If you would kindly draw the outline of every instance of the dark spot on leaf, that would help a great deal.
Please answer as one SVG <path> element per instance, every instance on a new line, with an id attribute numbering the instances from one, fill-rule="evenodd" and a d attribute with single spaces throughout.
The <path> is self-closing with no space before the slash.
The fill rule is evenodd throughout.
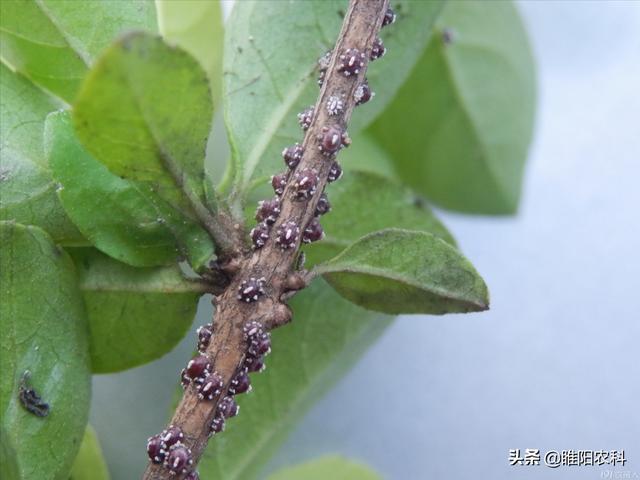
<path id="1" fill-rule="evenodd" d="M 452 29 L 446 28 L 444 28 L 441 34 L 443 43 L 446 45 L 452 44 L 454 42 L 455 38 L 455 33 Z"/>
<path id="2" fill-rule="evenodd" d="M 243 53 L 243 48 L 240 46 L 238 46 L 237 49 L 238 53 Z"/>
<path id="3" fill-rule="evenodd" d="M 19 388 L 19 399 L 24 408 L 31 413 L 39 417 L 46 417 L 49 412 L 49 405 L 41 399 L 40 395 L 29 385 L 30 372 L 26 369 L 21 378 Z"/>
<path id="4" fill-rule="evenodd" d="M 2 168 L 1 170 L 0 168 L 0 182 L 1 182 L 8 180 L 10 177 L 10 171 L 11 170 Z"/>
<path id="5" fill-rule="evenodd" d="M 340 18 L 344 18 L 345 14 L 345 11 L 341 9 L 340 8 L 337 12 L 337 14 L 338 14 Z"/>
<path id="6" fill-rule="evenodd" d="M 423 198 L 419 197 L 414 197 L 413 201 L 413 205 L 416 207 L 422 208 L 426 206 L 426 203 Z"/>

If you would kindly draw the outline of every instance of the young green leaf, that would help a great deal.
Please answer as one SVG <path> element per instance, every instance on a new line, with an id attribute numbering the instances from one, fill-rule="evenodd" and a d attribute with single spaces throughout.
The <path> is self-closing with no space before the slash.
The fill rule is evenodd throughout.
<path id="1" fill-rule="evenodd" d="M 89 152 L 116 174 L 125 178 L 149 183 L 158 195 L 187 217 L 197 218 L 206 210 L 203 184 L 205 148 L 212 120 L 212 104 L 206 75 L 195 59 L 182 50 L 167 45 L 158 37 L 140 32 L 129 34 L 112 44 L 91 70 L 84 83 L 74 106 L 73 117 L 78 136 Z"/>
<path id="2" fill-rule="evenodd" d="M 106 463 L 103 456 L 98 437 L 94 429 L 88 424 L 78 453 L 72 467 L 69 480 L 109 480 L 110 477 Z"/>
<path id="3" fill-rule="evenodd" d="M 425 203 L 407 189 L 392 181 L 373 173 L 351 171 L 338 182 L 331 186 L 329 196 L 332 206 L 331 213 L 320 218 L 326 237 L 321 241 L 304 248 L 309 266 L 329 259 L 336 255 L 362 236 L 375 231 L 393 227 L 429 232 L 455 246 L 454 239 Z"/>
<path id="4" fill-rule="evenodd" d="M 88 417 L 90 398 L 90 365 L 86 316 L 72 261 L 43 230 L 10 222 L 0 222 L 0 280 L 2 299 L 0 303 L 0 348 L 2 371 L 0 378 L 0 426 L 4 431 L 14 451 L 21 478 L 46 480 L 64 478 L 69 470 L 78 450 Z M 33 388 L 48 406 L 48 415 L 42 417 L 28 411 L 20 398 L 21 382 L 23 388 Z"/>
<path id="5" fill-rule="evenodd" d="M 198 60 L 206 72 L 209 79 L 214 105 L 217 105 L 221 96 L 222 76 L 222 56 L 223 34 L 222 11 L 219 0 L 202 1 L 198 0 L 156 0 L 159 30 L 162 35 L 169 43 L 174 42 L 185 50 Z"/>
<path id="6" fill-rule="evenodd" d="M 335 480 L 381 480 L 380 476 L 368 467 L 362 464 L 354 462 L 340 456 L 335 456 L 331 455 L 312 460 L 299 465 L 282 469 L 269 476 L 266 480 L 324 480 L 328 479 Z"/>
<path id="7" fill-rule="evenodd" d="M 78 270 L 79 284 L 84 297 L 89 321 L 91 364 L 93 373 L 104 373 L 120 371 L 143 364 L 158 358 L 170 351 L 186 334 L 194 318 L 199 297 L 203 292 L 199 285 L 184 279 L 177 265 L 171 267 L 135 268 L 116 261 L 93 249 L 84 248 L 69 250 Z"/>
<path id="8" fill-rule="evenodd" d="M 89 241 L 99 249 L 116 259 L 134 266 L 154 266 L 175 263 L 180 254 L 187 255 L 195 268 L 208 260 L 213 255 L 213 244 L 205 230 L 192 220 L 182 217 L 154 193 L 147 185 L 118 177 L 89 154 L 80 144 L 76 137 L 68 112 L 54 112 L 47 118 L 45 132 L 45 147 L 54 178 L 59 185 L 58 195 L 67 213 Z"/>
<path id="9" fill-rule="evenodd" d="M 333 46 L 346 6 L 345 2 L 339 0 L 297 2 L 263 1 L 236 1 L 226 30 L 224 53 L 224 80 L 225 118 L 232 150 L 232 166 L 234 173 L 228 177 L 241 197 L 247 192 L 253 179 L 274 173 L 281 165 L 280 151 L 286 146 L 300 140 L 301 134 L 295 115 L 314 102 L 317 96 L 317 59 Z M 372 64 L 368 72 L 371 87 L 379 93 L 373 100 L 359 109 L 350 128 L 352 135 L 374 119 L 381 111 L 407 77 L 428 39 L 431 25 L 441 8 L 442 1 L 416 2 L 401 0 L 393 2 L 399 14 L 396 24 L 383 32 L 384 43 L 391 53 L 383 62 Z"/>
<path id="10" fill-rule="evenodd" d="M 98 52 L 125 28 L 137 28 L 154 29 L 155 12 L 152 0 L 135 0 L 124 2 L 32 0 L 3 0 L 0 5 L 0 53 L 2 60 L 37 84 L 68 102 L 72 102 L 83 78 Z"/>
<path id="11" fill-rule="evenodd" d="M 46 163 L 42 146 L 44 118 L 49 111 L 59 108 L 60 104 L 20 75 L 10 71 L 4 64 L 0 64 L 0 146 L 0 220 L 12 220 L 25 224 L 37 225 L 46 230 L 57 242 L 72 243 L 83 243 L 82 236 L 67 217 L 55 193 L 56 187 Z"/>
<path id="12" fill-rule="evenodd" d="M 401 179 L 443 207 L 473 213 L 507 214 L 516 211 L 519 200 L 523 170 L 532 133 L 535 103 L 535 82 L 534 63 L 523 25 L 512 2 L 447 2 L 427 49 L 392 104 L 370 129 L 395 160 Z"/>
<path id="13" fill-rule="evenodd" d="M 317 271 L 343 296 L 353 302 L 368 309 L 388 313 L 421 313 L 432 314 L 461 313 L 486 310 L 489 303 L 488 290 L 483 280 L 471 264 L 457 249 L 430 233 L 396 229 L 387 229 L 367 235 L 354 243 L 336 257 L 317 267 Z"/>
<path id="14" fill-rule="evenodd" d="M 237 397 L 243 413 L 229 421 L 224 433 L 209 445 L 199 466 L 202 478 L 223 478 L 227 480 L 241 480 L 255 477 L 282 443 L 293 426 L 308 409 L 332 386 L 344 375 L 366 348 L 374 342 L 391 322 L 392 318 L 364 310 L 343 299 L 320 279 L 291 300 L 295 318 L 302 319 L 273 332 L 273 353 L 267 357 L 267 371 L 251 376 L 256 395 Z"/>

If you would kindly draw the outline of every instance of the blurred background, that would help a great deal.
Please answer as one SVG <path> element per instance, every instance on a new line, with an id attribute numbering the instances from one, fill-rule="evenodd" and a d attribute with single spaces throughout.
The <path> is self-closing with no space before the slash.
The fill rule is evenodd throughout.
<path id="1" fill-rule="evenodd" d="M 536 129 L 525 178 L 524 196 L 518 216 L 511 218 L 470 217 L 437 212 L 490 286 L 493 306 L 488 313 L 440 317 L 402 316 L 344 379 L 307 414 L 267 470 L 334 452 L 366 462 L 388 479 L 483 478 L 501 479 L 556 478 L 569 479 L 640 478 L 640 321 L 635 298 L 640 293 L 640 229 L 638 222 L 640 163 L 640 1 L 534 1 L 518 2 L 537 58 L 539 91 Z M 144 441 L 166 421 L 179 368 L 191 354 L 193 337 L 189 335 L 176 350 L 153 364 L 115 375 L 95 376 L 92 422 L 99 434 L 114 479 L 128 479 L 145 467 Z M 510 448 L 550 450 L 626 450 L 626 466 L 581 467 L 509 466 Z M 209 320 L 212 307 L 204 300 L 193 327 Z"/>

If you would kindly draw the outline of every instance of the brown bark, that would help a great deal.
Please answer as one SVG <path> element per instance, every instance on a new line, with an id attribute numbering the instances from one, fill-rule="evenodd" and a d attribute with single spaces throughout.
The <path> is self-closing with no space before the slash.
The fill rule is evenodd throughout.
<path id="1" fill-rule="evenodd" d="M 242 329 L 246 322 L 253 320 L 263 323 L 268 330 L 288 322 L 292 315 L 284 302 L 293 287 L 298 288 L 304 286 L 303 277 L 294 271 L 300 239 L 295 248 L 283 250 L 276 244 L 274 237 L 278 226 L 285 222 L 293 220 L 304 230 L 304 226 L 313 218 L 317 202 L 326 184 L 332 160 L 319 151 L 317 138 L 324 126 L 338 125 L 345 130 L 355 105 L 354 94 L 357 87 L 364 81 L 367 65 L 357 75 L 346 77 L 337 71 L 338 56 L 348 48 L 356 48 L 368 56 L 382 23 L 383 17 L 388 5 L 388 0 L 351 0 L 315 108 L 314 118 L 305 135 L 303 144 L 305 152 L 297 169 L 310 168 L 317 170 L 319 178 L 318 190 L 310 199 L 302 201 L 293 199 L 294 188 L 290 179 L 282 196 L 281 213 L 271 229 L 270 239 L 264 247 L 232 260 L 234 264 L 233 272 L 227 270 L 232 278 L 228 287 L 215 301 L 214 335 L 206 351 L 216 371 L 223 377 L 225 384 L 223 394 L 211 401 L 199 400 L 194 389 L 190 387 L 186 389 L 170 423 L 180 427 L 184 434 L 183 443 L 191 449 L 195 467 L 207 443 L 210 424 L 214 417 L 219 400 L 223 397 L 232 379 L 242 366 L 245 355 L 245 346 Z M 258 301 L 250 303 L 240 302 L 237 298 L 238 290 L 242 281 L 252 277 L 266 279 L 265 293 Z M 180 478 L 161 465 L 149 464 L 143 476 L 143 480 L 166 480 Z M 325 108 L 328 98 L 337 94 L 344 102 L 344 108 L 340 114 L 330 116 Z"/>

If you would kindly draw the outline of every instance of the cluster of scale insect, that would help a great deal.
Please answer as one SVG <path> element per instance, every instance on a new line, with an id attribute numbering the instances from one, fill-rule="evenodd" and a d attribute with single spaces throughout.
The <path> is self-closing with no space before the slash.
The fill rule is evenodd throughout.
<path id="1" fill-rule="evenodd" d="M 226 395 L 219 403 L 215 414 L 209 428 L 209 435 L 211 436 L 224 431 L 226 420 L 236 416 L 239 412 L 239 407 L 235 401 L 234 396 L 240 394 L 247 393 L 251 391 L 250 373 L 261 372 L 265 370 L 265 356 L 269 354 L 271 350 L 271 342 L 270 333 L 266 330 L 262 324 L 256 321 L 248 321 L 243 328 L 243 338 L 245 346 L 245 357 L 242 365 L 231 381 Z"/>
<path id="2" fill-rule="evenodd" d="M 271 341 L 270 334 L 260 322 L 250 321 L 243 328 L 243 338 L 245 345 L 245 357 L 242 365 L 230 382 L 225 396 L 219 400 L 214 417 L 209 426 L 209 437 L 224 430 L 226 420 L 237 416 L 240 410 L 234 396 L 252 391 L 249 373 L 262 372 L 265 368 L 265 356 L 271 352 Z M 173 475 L 185 475 L 184 480 L 199 480 L 199 474 L 193 469 L 192 451 L 183 443 L 184 434 L 179 427 L 171 425 L 160 433 L 149 438 L 147 442 L 147 454 L 152 463 L 161 465 Z M 191 359 L 181 373 L 181 382 L 184 389 L 194 387 L 201 401 L 211 401 L 222 393 L 224 383 L 221 376 L 212 370 L 212 365 L 206 353 L 214 335 L 212 323 L 197 328 L 198 354 Z"/>
<path id="3" fill-rule="evenodd" d="M 289 184 L 294 201 L 308 201 L 316 194 L 319 181 L 318 171 L 307 168 L 296 170 L 304 154 L 304 147 L 297 143 L 284 149 L 282 155 L 288 170 L 272 177 L 271 182 L 275 195 L 272 199 L 259 202 L 256 214 L 257 225 L 250 234 L 254 249 L 262 248 L 270 240 L 272 226 L 277 223 L 281 210 L 281 200 Z M 260 322 L 250 321 L 243 327 L 243 337 L 246 349 L 243 363 L 229 384 L 226 395 L 219 401 L 214 417 L 209 426 L 209 436 L 224 431 L 226 420 L 235 416 L 240 412 L 234 396 L 251 391 L 250 373 L 259 372 L 265 370 L 265 356 L 271 352 L 271 335 Z M 206 352 L 214 335 L 212 323 L 200 327 L 197 331 L 199 353 L 191 359 L 181 373 L 182 388 L 194 388 L 200 401 L 212 401 L 222 393 L 224 386 L 223 378 L 214 370 Z M 162 432 L 149 438 L 147 444 L 147 452 L 151 463 L 163 465 L 173 475 L 184 475 L 184 480 L 199 480 L 199 475 L 193 468 L 192 451 L 183 443 L 184 435 L 181 428 L 171 425 Z M 276 244 L 282 249 L 294 248 L 299 242 L 308 243 L 320 240 L 324 234 L 319 218 L 332 209 L 327 194 L 323 191 L 317 201 L 313 217 L 303 230 L 293 219 L 280 222 L 274 236 Z M 327 178 L 328 184 L 337 180 L 342 176 L 342 168 L 335 158 L 340 150 L 350 144 L 350 139 L 340 125 L 324 125 L 315 139 L 318 150 L 331 162 Z M 355 48 L 347 48 L 335 59 L 337 71 L 347 78 L 356 78 L 367 60 L 367 55 Z M 237 300 L 248 303 L 258 301 L 265 293 L 265 278 L 250 277 L 242 281 L 238 288 Z M 324 106 L 330 117 L 341 115 L 345 106 L 343 95 L 330 95 Z M 367 102 L 374 96 L 366 79 L 355 88 L 353 100 L 357 106 Z M 328 51 L 318 61 L 320 74 L 317 84 L 322 85 L 332 61 L 333 51 Z M 309 107 L 298 115 L 299 124 L 304 131 L 309 129 L 315 118 L 314 107 Z M 381 39 L 376 39 L 368 56 L 369 62 L 382 57 L 386 51 Z M 385 13 L 382 27 L 395 22 L 395 13 L 389 8 Z"/>
<path id="4" fill-rule="evenodd" d="M 198 480 L 200 475 L 194 470 L 192 470 L 193 462 L 192 453 L 190 449 L 183 443 L 184 435 L 181 429 L 175 425 L 171 425 L 160 433 L 148 438 L 147 443 L 147 453 L 151 462 L 155 464 L 159 464 L 170 471 L 171 475 L 182 475 L 186 474 L 185 480 Z"/>
<path id="5" fill-rule="evenodd" d="M 276 223 L 281 211 L 281 199 L 290 183 L 293 199 L 297 201 L 307 201 L 315 195 L 319 182 L 318 171 L 307 168 L 298 171 L 298 166 L 305 152 L 304 147 L 299 142 L 282 150 L 282 155 L 287 171 L 271 176 L 271 185 L 275 194 L 274 198 L 259 202 L 255 217 L 258 224 L 249 232 L 253 249 L 259 249 L 265 246 L 272 236 L 277 246 L 284 250 L 293 249 L 299 242 L 308 243 L 320 240 L 324 234 L 318 218 L 330 210 L 330 205 L 324 191 L 318 202 L 313 219 L 303 228 L 293 219 L 284 219 L 272 233 L 272 226 Z M 350 139 L 342 127 L 336 124 L 322 126 L 315 139 L 317 148 L 331 163 L 328 179 L 329 183 L 338 180 L 342 174 L 342 170 L 335 158 L 340 150 L 350 144 Z M 386 50 L 381 39 L 377 38 L 374 42 L 368 55 L 355 48 L 347 48 L 338 54 L 335 60 L 337 71 L 346 77 L 356 78 L 367 61 L 373 61 L 383 56 Z M 337 93 L 329 96 L 323 106 L 330 118 L 343 113 L 345 106 L 345 94 Z M 355 89 L 353 99 L 356 105 L 366 104 L 375 95 L 365 78 Z M 333 60 L 333 51 L 329 50 L 318 59 L 319 76 L 317 84 L 322 85 Z M 315 106 L 310 106 L 297 115 L 298 122 L 303 131 L 308 131 L 316 116 Z M 383 27 L 395 22 L 395 14 L 388 8 L 383 19 Z M 242 287 L 237 298 L 247 302 L 256 300 L 255 295 L 247 296 Z M 252 287 L 250 278 L 246 287 Z M 262 292 L 255 290 L 259 298 Z"/>

